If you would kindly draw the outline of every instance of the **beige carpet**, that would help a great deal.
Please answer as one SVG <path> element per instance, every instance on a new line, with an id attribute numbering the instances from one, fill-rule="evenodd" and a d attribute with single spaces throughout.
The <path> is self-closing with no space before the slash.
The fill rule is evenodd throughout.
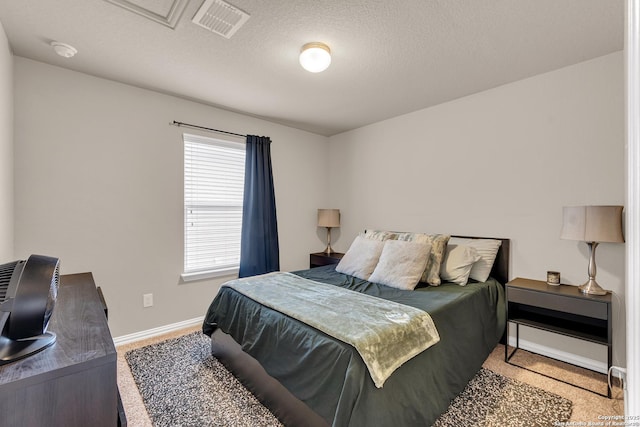
<path id="1" fill-rule="evenodd" d="M 504 347 L 499 344 L 485 362 L 484 367 L 504 376 L 519 380 L 559 395 L 572 401 L 574 406 L 570 421 L 587 423 L 602 421 L 601 416 L 616 415 L 624 415 L 622 396 L 622 391 L 618 388 L 614 388 L 612 400 L 590 392 L 509 364 L 504 363 Z M 127 351 L 195 331 L 200 330 L 198 326 L 163 335 L 149 339 L 117 347 L 118 355 L 118 382 L 129 426 L 136 427 L 152 427 L 143 402 L 135 384 L 124 355 Z M 515 363 L 548 375 L 562 378 L 566 381 L 579 383 L 584 387 L 606 393 L 606 380 L 603 375 L 594 374 L 590 371 L 558 362 L 519 350 L 511 361 Z"/>
<path id="2" fill-rule="evenodd" d="M 499 374 L 527 383 L 569 399 L 573 402 L 573 409 L 570 421 L 596 424 L 603 421 L 600 417 L 611 415 L 624 415 L 623 392 L 619 387 L 614 387 L 611 399 L 593 393 L 510 364 L 504 363 L 504 347 L 499 344 L 485 362 L 483 366 Z M 605 376 L 591 371 L 519 350 L 511 361 L 534 370 L 596 391 L 606 393 L 607 388 Z"/>

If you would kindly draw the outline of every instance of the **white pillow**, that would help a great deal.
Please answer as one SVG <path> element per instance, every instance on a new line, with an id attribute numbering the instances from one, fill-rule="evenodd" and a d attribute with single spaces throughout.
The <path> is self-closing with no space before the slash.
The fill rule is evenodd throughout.
<path id="1" fill-rule="evenodd" d="M 431 251 L 431 244 L 422 242 L 412 241 L 386 240 L 378 263 L 368 280 L 372 282 L 381 284 L 400 289 L 409 290 L 415 289 L 426 267 Z"/>
<path id="2" fill-rule="evenodd" d="M 354 276 L 367 281 L 375 268 L 377 264 L 383 249 L 384 241 L 368 239 L 359 234 L 354 240 L 348 250 L 334 269 L 338 272 Z"/>
<path id="3" fill-rule="evenodd" d="M 476 249 L 481 258 L 472 267 L 469 277 L 480 282 L 484 282 L 488 279 L 498 251 L 502 242 L 500 240 L 488 239 L 474 239 L 458 238 L 452 237 L 449 242 L 450 244 L 470 246 Z"/>
<path id="4" fill-rule="evenodd" d="M 464 287 L 467 283 L 473 264 L 481 259 L 476 249 L 470 246 L 462 245 L 455 245 L 449 244 L 446 250 L 443 262 L 441 266 L 440 275 L 443 280 L 456 283 Z"/>

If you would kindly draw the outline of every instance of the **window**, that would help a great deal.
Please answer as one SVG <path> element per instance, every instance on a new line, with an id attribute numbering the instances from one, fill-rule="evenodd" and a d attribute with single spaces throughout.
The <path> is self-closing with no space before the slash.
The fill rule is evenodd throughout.
<path id="1" fill-rule="evenodd" d="M 184 270 L 183 280 L 191 280 L 231 273 L 239 268 L 243 199 L 245 154 L 245 144 L 192 135 L 184 134 Z"/>

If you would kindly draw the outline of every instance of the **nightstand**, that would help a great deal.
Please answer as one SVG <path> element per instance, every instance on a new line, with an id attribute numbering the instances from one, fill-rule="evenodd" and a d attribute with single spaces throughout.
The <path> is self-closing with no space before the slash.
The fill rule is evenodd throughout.
<path id="1" fill-rule="evenodd" d="M 341 259 L 344 255 L 344 253 L 340 253 L 334 252 L 328 254 L 324 252 L 317 253 L 310 253 L 310 268 L 313 268 L 328 265 L 338 264 Z"/>
<path id="2" fill-rule="evenodd" d="M 581 293 L 577 286 L 564 285 L 552 286 L 543 281 L 520 278 L 516 278 L 506 284 L 507 318 L 506 334 L 508 341 L 509 333 L 509 324 L 513 322 L 516 326 L 516 347 L 509 355 L 508 346 L 505 344 L 505 362 L 508 362 L 519 347 L 519 327 L 522 325 L 607 346 L 607 369 L 611 367 L 612 359 L 612 316 L 611 293 L 603 296 L 588 295 Z M 609 388 L 606 397 L 612 397 Z"/>

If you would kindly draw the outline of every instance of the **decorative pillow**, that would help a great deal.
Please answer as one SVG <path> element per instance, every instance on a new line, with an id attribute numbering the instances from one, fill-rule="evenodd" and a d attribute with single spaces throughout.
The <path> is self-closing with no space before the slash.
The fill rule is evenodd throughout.
<path id="1" fill-rule="evenodd" d="M 456 237 L 450 239 L 450 244 L 463 245 L 472 247 L 476 249 L 478 254 L 481 258 L 472 267 L 469 277 L 480 282 L 485 282 L 488 278 L 492 269 L 498 251 L 502 243 L 500 240 L 488 239 L 477 239 L 455 238 Z"/>
<path id="2" fill-rule="evenodd" d="M 447 244 L 451 236 L 447 235 L 437 234 L 429 235 L 421 233 L 397 233 L 397 239 L 403 241 L 414 241 L 431 244 L 431 251 L 430 256 L 421 279 L 421 281 L 429 284 L 433 286 L 437 286 L 441 284 L 440 273 L 441 266 L 444 256 Z"/>
<path id="3" fill-rule="evenodd" d="M 472 247 L 464 245 L 457 245 L 449 244 L 446 249 L 444 259 L 440 271 L 440 275 L 443 280 L 455 283 L 464 286 L 467 284 L 473 264 L 481 259 L 476 249 Z"/>
<path id="4" fill-rule="evenodd" d="M 424 272 L 420 280 L 433 286 L 437 286 L 441 284 L 440 273 L 440 269 L 448 241 L 451 236 L 438 234 L 430 235 L 422 233 L 402 232 L 395 232 L 375 230 L 365 230 L 365 236 L 368 238 L 373 238 L 381 240 L 387 240 L 416 241 L 425 243 L 429 243 L 432 245 L 430 257 Z"/>
<path id="5" fill-rule="evenodd" d="M 383 241 L 389 240 L 393 240 L 397 239 L 398 233 L 387 231 L 375 230 L 365 229 L 365 237 L 371 239 Z"/>
<path id="6" fill-rule="evenodd" d="M 335 269 L 338 272 L 354 276 L 367 281 L 375 268 L 382 252 L 384 245 L 383 241 L 365 238 L 362 234 L 355 238 L 350 247 L 338 264 Z"/>
<path id="7" fill-rule="evenodd" d="M 378 263 L 368 280 L 377 283 L 404 290 L 414 290 L 422 275 L 428 262 L 432 244 L 413 241 L 386 240 Z"/>

